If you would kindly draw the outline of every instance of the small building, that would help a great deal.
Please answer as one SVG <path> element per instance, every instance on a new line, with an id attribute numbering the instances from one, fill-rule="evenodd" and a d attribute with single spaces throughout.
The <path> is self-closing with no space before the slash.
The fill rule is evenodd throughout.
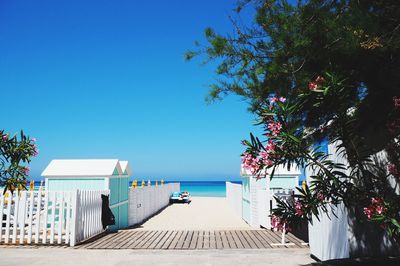
<path id="1" fill-rule="evenodd" d="M 261 227 L 270 228 L 271 226 L 269 215 L 270 215 L 270 211 L 274 206 L 274 195 L 287 195 L 299 185 L 299 178 L 301 174 L 298 168 L 294 168 L 288 169 L 282 166 L 278 166 L 274 173 L 274 177 L 270 180 L 270 175 L 266 175 L 266 178 L 257 179 L 251 172 L 245 169 L 241 168 L 242 184 L 242 218 L 253 227 Z M 262 172 L 261 175 L 265 175 L 265 172 Z"/>
<path id="2" fill-rule="evenodd" d="M 83 190 L 110 190 L 110 207 L 115 217 L 116 224 L 109 229 L 113 230 L 128 227 L 128 200 L 129 178 L 132 174 L 131 170 L 127 161 L 120 161 L 117 159 L 82 159 L 78 160 L 52 160 L 41 175 L 45 178 L 45 187 L 47 191 L 60 191 Z"/>

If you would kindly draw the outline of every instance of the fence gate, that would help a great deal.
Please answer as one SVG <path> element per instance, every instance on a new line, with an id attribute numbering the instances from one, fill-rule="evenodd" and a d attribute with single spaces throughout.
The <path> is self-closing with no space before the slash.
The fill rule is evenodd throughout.
<path id="1" fill-rule="evenodd" d="M 0 197 L 0 244 L 67 244 L 72 246 L 102 232 L 103 230 L 101 222 L 101 194 L 109 195 L 109 191 L 64 191 L 60 192 L 46 191 L 14 191 L 14 193 L 8 191 Z"/>

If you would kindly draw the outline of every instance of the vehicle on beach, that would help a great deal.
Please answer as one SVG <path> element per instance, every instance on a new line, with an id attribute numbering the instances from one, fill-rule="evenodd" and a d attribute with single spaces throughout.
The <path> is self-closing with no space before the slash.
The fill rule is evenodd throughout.
<path id="1" fill-rule="evenodd" d="M 188 203 L 188 205 L 191 201 L 191 198 L 190 193 L 185 191 L 186 192 L 173 192 L 170 197 L 170 203 Z"/>

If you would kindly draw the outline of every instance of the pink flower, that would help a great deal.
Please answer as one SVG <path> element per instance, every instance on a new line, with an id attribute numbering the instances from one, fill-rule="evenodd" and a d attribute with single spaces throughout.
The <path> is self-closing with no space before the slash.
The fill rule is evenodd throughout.
<path id="1" fill-rule="evenodd" d="M 390 174 L 397 177 L 398 176 L 400 176 L 400 174 L 395 164 L 389 164 L 388 166 L 388 170 Z"/>
<path id="2" fill-rule="evenodd" d="M 380 214 L 378 215 L 385 213 L 387 209 L 386 208 L 384 205 L 384 201 L 383 198 L 371 198 L 371 204 L 367 207 L 364 208 L 364 213 L 370 221 L 375 215 Z"/>
<path id="3" fill-rule="evenodd" d="M 272 104 L 278 101 L 278 98 L 274 96 L 275 97 L 271 97 L 270 99 L 270 103 Z"/>
<path id="4" fill-rule="evenodd" d="M 8 139 L 8 135 L 3 135 L 2 138 L 3 141 L 7 141 Z"/>
<path id="5" fill-rule="evenodd" d="M 268 141 L 267 146 L 266 144 L 265 148 L 268 153 L 274 152 L 275 150 L 275 145 L 272 141 Z"/>
<path id="6" fill-rule="evenodd" d="M 24 167 L 23 170 L 24 174 L 27 175 L 28 175 L 30 170 L 29 167 Z"/>
<path id="7" fill-rule="evenodd" d="M 304 209 L 302 203 L 300 201 L 296 201 L 295 203 L 295 207 L 296 215 L 299 216 L 300 216 L 304 215 Z"/>
<path id="8" fill-rule="evenodd" d="M 315 80 L 316 83 L 323 83 L 325 80 L 325 78 L 321 76 L 317 76 L 317 78 Z"/>
<path id="9" fill-rule="evenodd" d="M 317 83 L 313 82 L 309 82 L 308 87 L 310 90 L 316 90 L 319 86 Z"/>
<path id="10" fill-rule="evenodd" d="M 396 107 L 400 107 L 400 96 L 395 96 L 393 98 L 395 108 Z"/>
<path id="11" fill-rule="evenodd" d="M 269 123 L 268 124 L 268 128 L 273 136 L 277 136 L 281 131 L 282 127 L 282 124 L 278 122 L 271 122 Z"/>
<path id="12" fill-rule="evenodd" d="M 32 142 L 36 142 L 37 141 L 36 138 L 32 138 L 31 141 Z"/>
<path id="13" fill-rule="evenodd" d="M 317 195 L 317 199 L 321 201 L 324 201 L 325 197 L 325 196 L 322 192 L 318 192 Z"/>
<path id="14" fill-rule="evenodd" d="M 256 174 L 259 171 L 260 167 L 257 158 L 255 158 L 250 154 L 246 152 L 245 152 L 242 157 L 242 164 L 244 169 L 251 171 L 252 174 Z"/>
<path id="15" fill-rule="evenodd" d="M 281 97 L 280 96 L 279 101 L 283 103 L 286 102 L 286 98 L 285 97 Z"/>

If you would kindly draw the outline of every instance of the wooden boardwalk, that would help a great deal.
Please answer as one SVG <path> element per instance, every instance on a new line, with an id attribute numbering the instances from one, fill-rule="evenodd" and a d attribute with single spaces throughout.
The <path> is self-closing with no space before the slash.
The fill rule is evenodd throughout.
<path id="1" fill-rule="evenodd" d="M 283 246 L 273 244 L 281 242 L 281 233 L 267 230 L 214 230 L 210 231 L 202 230 L 191 230 L 187 231 L 179 230 L 162 231 L 152 230 L 123 230 L 116 233 L 109 233 L 103 237 L 81 245 L 76 248 L 93 249 L 177 249 L 181 250 L 188 249 L 245 249 L 296 248 L 308 248 L 302 241 L 291 234 L 286 235 L 287 242 L 295 243 Z"/>

